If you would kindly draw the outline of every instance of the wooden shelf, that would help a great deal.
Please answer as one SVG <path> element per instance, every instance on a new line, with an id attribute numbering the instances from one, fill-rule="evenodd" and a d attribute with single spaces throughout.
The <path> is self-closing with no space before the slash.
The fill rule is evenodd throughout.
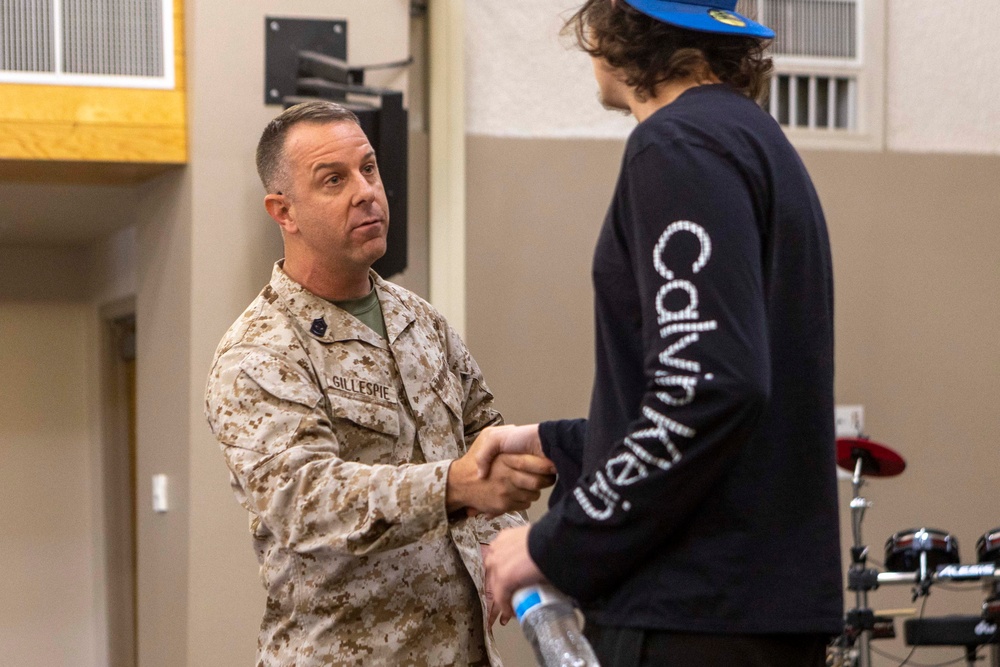
<path id="1" fill-rule="evenodd" d="M 171 90 L 15 84 L 0 84 L 0 153 L 0 179 L 13 180 L 110 183 L 142 180 L 187 163 L 187 141 L 183 35 L 183 0 L 174 0 L 175 87 Z"/>

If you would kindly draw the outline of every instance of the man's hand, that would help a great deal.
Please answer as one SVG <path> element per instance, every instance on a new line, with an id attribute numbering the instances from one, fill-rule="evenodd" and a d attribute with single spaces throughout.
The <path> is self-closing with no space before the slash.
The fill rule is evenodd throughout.
<path id="1" fill-rule="evenodd" d="M 495 458 L 502 454 L 525 454 L 545 458 L 538 432 L 538 424 L 516 426 L 512 424 L 484 429 L 470 450 L 476 450 L 475 459 L 480 478 L 485 478 L 489 475 L 492 464 Z"/>
<path id="2" fill-rule="evenodd" d="M 526 509 L 540 497 L 541 490 L 555 483 L 555 466 L 546 457 L 527 454 L 503 455 L 496 457 L 486 476 L 480 476 L 477 463 L 480 450 L 490 445 L 494 436 L 488 435 L 492 431 L 500 430 L 501 427 L 485 429 L 463 456 L 452 463 L 448 470 L 446 507 L 449 513 L 465 508 L 491 516 L 495 516 L 509 511 Z"/>
<path id="3" fill-rule="evenodd" d="M 547 580 L 530 557 L 527 542 L 530 525 L 502 530 L 491 543 L 485 559 L 486 577 L 486 589 L 492 592 L 493 615 L 499 614 L 501 625 L 505 625 L 515 614 L 510 600 L 516 591 L 531 584 L 543 583 Z"/>

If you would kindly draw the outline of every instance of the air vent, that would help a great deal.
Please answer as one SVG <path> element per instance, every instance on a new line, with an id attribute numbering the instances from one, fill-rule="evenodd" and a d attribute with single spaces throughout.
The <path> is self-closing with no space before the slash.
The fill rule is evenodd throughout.
<path id="1" fill-rule="evenodd" d="M 174 84 L 173 69 L 173 31 L 172 0 L 0 0 L 0 82 L 151 88 L 172 88 Z"/>
<path id="2" fill-rule="evenodd" d="M 856 106 L 856 81 L 853 77 L 814 75 L 777 74 L 772 80 L 769 99 L 767 104 L 770 112 L 782 125 L 793 128 L 855 130 Z"/>
<path id="3" fill-rule="evenodd" d="M 36 72 L 49 72 L 54 69 L 52 35 L 52 10 L 50 0 L 0 0 L 0 34 L 3 38 L 0 42 L 0 69 L 7 71 Z"/>
<path id="4" fill-rule="evenodd" d="M 857 0 L 740 0 L 736 10 L 773 28 L 776 34 L 772 49 L 774 55 L 839 59 L 855 59 L 857 55 L 857 45 L 858 5 Z"/>
<path id="5" fill-rule="evenodd" d="M 838 130 L 856 133 L 859 124 L 858 117 L 859 79 L 863 74 L 858 33 L 858 18 L 863 0 L 739 0 L 736 10 L 774 29 L 776 35 L 771 47 L 776 73 L 772 80 L 766 108 L 784 127 L 814 130 Z"/>

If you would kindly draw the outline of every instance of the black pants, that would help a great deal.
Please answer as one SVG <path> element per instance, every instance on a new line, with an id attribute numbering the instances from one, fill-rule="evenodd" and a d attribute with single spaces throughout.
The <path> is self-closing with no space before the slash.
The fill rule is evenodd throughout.
<path id="1" fill-rule="evenodd" d="M 825 635 L 719 635 L 684 633 L 603 626 L 588 623 L 586 633 L 603 667 L 823 667 L 826 663 L 826 648 L 829 638 Z"/>

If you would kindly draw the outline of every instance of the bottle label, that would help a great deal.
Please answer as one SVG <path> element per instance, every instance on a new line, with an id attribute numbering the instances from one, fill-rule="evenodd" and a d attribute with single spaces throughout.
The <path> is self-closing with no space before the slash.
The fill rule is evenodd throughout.
<path id="1" fill-rule="evenodd" d="M 564 601 L 564 598 L 556 591 L 548 586 L 530 586 L 519 590 L 515 593 L 512 599 L 512 603 L 519 622 L 522 622 L 526 614 L 535 609 L 541 608 L 553 603 Z"/>

